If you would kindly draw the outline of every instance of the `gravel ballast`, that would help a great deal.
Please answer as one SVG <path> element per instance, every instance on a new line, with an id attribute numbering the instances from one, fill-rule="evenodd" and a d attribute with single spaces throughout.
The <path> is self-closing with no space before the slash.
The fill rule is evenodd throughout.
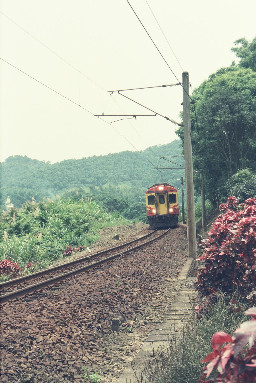
<path id="1" fill-rule="evenodd" d="M 170 231 L 168 235 L 154 244 L 104 265 L 37 292 L 3 304 L 1 308 L 1 354 L 2 382 L 29 382 L 40 383 L 85 382 L 83 367 L 101 376 L 101 382 L 109 383 L 120 374 L 124 364 L 137 353 L 145 336 L 164 313 L 173 296 L 172 286 L 187 258 L 186 239 L 186 229 L 182 226 Z M 135 227 L 133 234 L 130 226 L 128 237 L 114 229 L 108 233 L 108 245 L 102 240 L 98 247 L 109 247 L 125 238 L 145 234 L 147 227 L 142 225 L 139 232 Z M 120 323 L 119 332 L 113 332 L 111 328 L 113 319 L 118 319 Z"/>

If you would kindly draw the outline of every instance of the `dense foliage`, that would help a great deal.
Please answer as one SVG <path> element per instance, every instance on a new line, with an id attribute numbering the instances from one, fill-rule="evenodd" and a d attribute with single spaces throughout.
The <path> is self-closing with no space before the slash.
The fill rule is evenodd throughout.
<path id="1" fill-rule="evenodd" d="M 230 178 L 224 186 L 225 191 L 227 195 L 233 195 L 241 202 L 245 201 L 247 199 L 253 197 L 251 196 L 256 196 L 256 174 L 254 174 L 251 170 L 247 169 L 242 169 L 235 174 L 231 177 Z"/>
<path id="2" fill-rule="evenodd" d="M 243 204 L 239 205 L 236 198 L 230 197 L 226 203 L 220 206 L 221 213 L 212 225 L 211 229 L 208 234 L 208 239 L 203 241 L 203 254 L 199 259 L 203 262 L 203 266 L 198 275 L 197 287 L 200 293 L 205 296 L 215 293 L 219 289 L 226 293 L 231 293 L 238 290 L 242 297 L 245 297 L 255 289 L 256 281 L 256 198 L 247 199 Z"/>
<path id="3" fill-rule="evenodd" d="M 256 71 L 256 37 L 250 42 L 248 41 L 244 38 L 239 39 L 235 41 L 234 45 L 236 46 L 231 49 L 236 55 L 240 60 L 238 65 L 241 67 L 247 68 L 251 68 L 252 70 Z"/>
<path id="4" fill-rule="evenodd" d="M 192 99 L 195 104 L 191 114 L 192 124 L 192 140 L 194 163 L 195 169 L 204 174 L 206 193 L 208 198 L 213 202 L 218 202 L 223 186 L 228 179 L 239 170 L 245 168 L 256 169 L 256 73 L 249 69 L 232 67 L 220 70 L 206 81 L 197 89 L 193 93 Z M 182 128 L 179 133 L 182 138 Z"/>
<path id="5" fill-rule="evenodd" d="M 0 244 L 0 260 L 9 260 L 1 263 L 3 274 L 11 274 L 5 271 L 12 266 L 14 272 L 14 262 L 24 269 L 31 268 L 33 269 L 45 267 L 54 261 L 61 257 L 70 255 L 75 251 L 81 251 L 84 247 L 88 247 L 91 243 L 97 239 L 99 230 L 103 227 L 127 223 L 125 220 L 111 215 L 93 201 L 75 200 L 71 198 L 52 201 L 36 203 L 35 201 L 27 202 L 19 209 L 13 208 L 2 213 L 0 217 L 0 237 L 3 239 Z"/>
<path id="6" fill-rule="evenodd" d="M 146 222 L 145 195 L 145 191 L 142 187 L 135 190 L 128 183 L 127 185 L 115 186 L 108 185 L 100 186 L 93 186 L 76 189 L 67 191 L 62 194 L 62 196 L 67 197 L 71 197 L 74 199 L 78 200 L 82 198 L 85 200 L 93 200 L 98 204 L 103 207 L 109 212 L 116 215 L 121 215 L 130 220 L 135 220 L 139 221 Z"/>
<path id="7" fill-rule="evenodd" d="M 195 176 L 196 190 L 200 190 L 200 173 L 204 174 L 206 197 L 217 205 L 228 197 L 223 187 L 230 178 L 239 171 L 246 168 L 254 172 L 256 168 L 256 70 L 255 64 L 256 52 L 256 38 L 250 43 L 244 39 L 237 40 L 233 49 L 239 59 L 238 65 L 234 63 L 229 67 L 220 69 L 195 89 L 191 97 L 191 123 L 193 154 L 194 167 L 197 172 Z M 177 132 L 183 141 L 183 126 Z M 255 194 L 248 196 L 253 198 Z"/>
<path id="8" fill-rule="evenodd" d="M 34 197 L 36 201 L 40 201 L 44 198 L 52 198 L 57 195 L 61 195 L 72 189 L 82 189 L 86 196 L 107 204 L 109 210 L 113 211 L 115 207 L 118 212 L 122 212 L 128 218 L 135 218 L 138 210 L 142 213 L 142 202 L 145 206 L 145 190 L 156 183 L 167 182 L 178 188 L 180 184 L 180 177 L 184 175 L 184 157 L 176 157 L 174 163 L 159 158 L 164 156 L 181 155 L 181 142 L 177 140 L 167 145 L 156 146 L 140 152 L 124 152 L 102 156 L 95 156 L 78 160 L 68 160 L 53 164 L 43 162 L 20 156 L 9 157 L 6 161 L 1 164 L 2 202 L 1 208 L 5 208 L 5 203 L 8 195 L 15 207 L 20 207 L 25 201 L 30 200 Z M 156 170 L 163 165 L 171 167 L 180 167 L 181 170 Z M 111 202 L 111 196 L 116 201 Z"/>

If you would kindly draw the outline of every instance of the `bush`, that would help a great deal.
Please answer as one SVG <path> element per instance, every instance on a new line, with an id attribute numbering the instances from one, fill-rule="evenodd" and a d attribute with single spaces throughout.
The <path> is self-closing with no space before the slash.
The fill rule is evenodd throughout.
<path id="1" fill-rule="evenodd" d="M 228 181 L 224 187 L 225 189 L 226 187 L 228 194 L 226 195 L 234 195 L 241 202 L 245 201 L 246 199 L 251 198 L 256 196 L 256 175 L 253 173 L 248 169 L 242 169 L 232 176 Z"/>
<path id="2" fill-rule="evenodd" d="M 256 284 L 256 198 L 247 199 L 244 204 L 239 205 L 236 197 L 229 197 L 227 203 L 220 205 L 220 209 L 221 213 L 213 224 L 208 234 L 209 238 L 203 241 L 203 246 L 204 254 L 198 259 L 203 262 L 203 266 L 199 272 L 197 286 L 198 291 L 204 296 L 214 293 L 219 289 L 228 294 L 236 290 L 244 297 L 251 293 L 254 289 Z"/>
<path id="3" fill-rule="evenodd" d="M 234 337 L 222 331 L 215 333 L 212 338 L 212 347 L 213 351 L 207 355 L 203 361 L 204 363 L 209 362 L 207 366 L 204 369 L 205 372 L 200 380 L 201 383 L 205 382 L 234 383 L 256 383 L 256 307 L 246 310 L 245 314 L 252 316 L 252 320 L 244 322 L 235 332 Z M 208 380 L 209 376 L 213 373 L 214 377 L 213 380 Z"/>
<path id="4" fill-rule="evenodd" d="M 14 208 L 0 214 L 0 238 L 3 239 L 0 243 L 0 259 L 8 259 L 19 264 L 24 270 L 28 262 L 33 264 L 33 270 L 47 267 L 54 261 L 61 257 L 70 255 L 74 252 L 81 251 L 97 239 L 98 233 L 101 228 L 108 226 L 118 225 L 128 223 L 124 218 L 115 218 L 101 207 L 92 201 L 75 200 L 62 198 L 55 201 L 51 201 L 36 203 L 35 201 L 27 202 L 19 209 Z"/>
<path id="5" fill-rule="evenodd" d="M 0 276 L 8 276 L 6 275 L 13 276 L 19 274 L 21 271 L 21 269 L 16 262 L 13 262 L 7 259 L 3 259 L 5 260 L 0 261 Z"/>

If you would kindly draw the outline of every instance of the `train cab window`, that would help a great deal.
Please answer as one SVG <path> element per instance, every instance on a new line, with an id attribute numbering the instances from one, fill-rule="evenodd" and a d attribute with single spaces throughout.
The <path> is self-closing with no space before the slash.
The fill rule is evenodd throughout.
<path id="1" fill-rule="evenodd" d="M 165 196 L 160 194 L 159 197 L 159 203 L 161 204 L 165 204 Z"/>
<path id="2" fill-rule="evenodd" d="M 155 203 L 155 196 L 153 195 L 149 195 L 148 198 L 148 205 L 154 205 Z"/>
<path id="3" fill-rule="evenodd" d="M 169 194 L 169 203 L 176 203 L 176 194 Z"/>

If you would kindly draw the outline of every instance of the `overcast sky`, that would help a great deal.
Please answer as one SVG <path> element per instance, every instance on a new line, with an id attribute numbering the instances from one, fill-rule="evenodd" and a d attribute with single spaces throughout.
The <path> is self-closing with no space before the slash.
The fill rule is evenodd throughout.
<path id="1" fill-rule="evenodd" d="M 1 35 L 0 40 L 0 85 L 1 161 L 12 155 L 26 155 L 30 158 L 54 162 L 128 150 L 141 150 L 153 145 L 166 144 L 178 137 L 174 134 L 177 126 L 162 117 L 139 117 L 135 119 L 124 119 L 120 117 L 106 117 L 99 119 L 93 114 L 151 114 L 151 112 L 124 98 L 117 93 L 109 94 L 108 90 L 156 86 L 176 83 L 181 80 L 183 71 L 188 71 L 193 90 L 218 69 L 230 65 L 236 56 L 230 51 L 234 41 L 242 37 L 250 41 L 256 36 L 255 20 L 256 0 L 128 0 L 132 6 L 162 55 L 161 56 L 140 23 L 126 0 L 0 0 Z M 178 122 L 182 105 L 182 86 L 129 91 L 123 93 L 159 113 Z"/>

